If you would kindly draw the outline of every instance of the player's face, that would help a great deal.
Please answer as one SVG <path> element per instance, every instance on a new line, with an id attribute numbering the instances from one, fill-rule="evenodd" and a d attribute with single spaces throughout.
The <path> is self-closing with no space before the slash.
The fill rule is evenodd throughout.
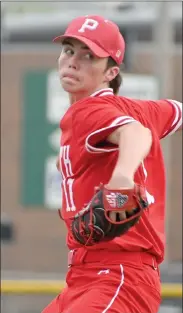
<path id="1" fill-rule="evenodd" d="M 60 80 L 64 90 L 71 94 L 83 93 L 84 94 L 90 94 L 99 89 L 108 87 L 108 82 L 116 76 L 118 72 L 118 67 L 106 70 L 108 58 L 100 58 L 94 55 L 90 49 L 85 45 L 81 42 L 75 39 L 69 38 L 64 41 L 59 59 L 59 74 Z"/>

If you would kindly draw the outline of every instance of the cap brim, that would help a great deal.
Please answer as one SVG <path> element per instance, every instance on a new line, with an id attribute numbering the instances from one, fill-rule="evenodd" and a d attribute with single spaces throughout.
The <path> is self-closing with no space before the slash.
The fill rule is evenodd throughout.
<path id="1" fill-rule="evenodd" d="M 57 37 L 53 39 L 53 42 L 58 42 L 62 43 L 64 39 L 69 38 L 73 38 L 78 40 L 82 42 L 97 56 L 102 58 L 103 57 L 107 57 L 111 55 L 108 53 L 103 49 L 97 45 L 97 44 L 90 40 L 82 36 L 72 35 L 66 34 L 68 35 L 62 35 Z"/>

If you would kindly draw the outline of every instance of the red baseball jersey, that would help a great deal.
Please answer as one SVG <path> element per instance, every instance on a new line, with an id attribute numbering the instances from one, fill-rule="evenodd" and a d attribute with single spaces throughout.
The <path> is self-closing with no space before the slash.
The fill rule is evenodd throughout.
<path id="1" fill-rule="evenodd" d="M 94 188 L 101 183 L 105 184 L 109 181 L 117 160 L 118 154 L 118 146 L 111 144 L 106 140 L 109 134 L 113 132 L 117 127 L 134 122 L 139 122 L 143 125 L 151 130 L 153 139 L 152 147 L 148 155 L 141 164 L 135 174 L 135 182 L 146 186 L 149 208 L 143 212 L 142 217 L 137 225 L 129 230 L 126 234 L 109 242 L 99 243 L 93 247 L 88 247 L 88 249 L 106 249 L 111 250 L 120 249 L 130 251 L 148 251 L 156 256 L 158 261 L 162 262 L 164 257 L 165 235 L 165 172 L 160 140 L 164 137 L 176 131 L 180 126 L 182 122 L 182 115 L 180 102 L 172 100 L 161 100 L 157 101 L 145 100 L 136 100 L 124 97 L 115 96 L 110 88 L 99 91 L 84 99 L 77 102 L 70 107 L 65 114 L 60 123 L 61 132 L 60 163 L 62 178 L 62 208 L 60 213 L 68 228 L 67 242 L 69 249 L 74 249 L 82 246 L 74 240 L 70 231 L 71 218 L 89 202 L 94 194 Z"/>

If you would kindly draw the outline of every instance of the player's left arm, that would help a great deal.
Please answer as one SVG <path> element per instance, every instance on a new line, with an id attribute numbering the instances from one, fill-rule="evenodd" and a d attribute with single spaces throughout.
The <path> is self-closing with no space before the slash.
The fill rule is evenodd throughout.
<path id="1" fill-rule="evenodd" d="M 137 169 L 148 154 L 150 150 L 152 143 L 152 138 L 151 129 L 144 127 L 141 123 L 136 121 L 122 126 L 116 129 L 107 137 L 107 141 L 118 146 L 119 148 L 119 153 L 117 163 L 113 172 L 110 183 L 114 184 L 116 180 L 121 180 L 120 173 L 130 181 L 133 182 L 134 175 Z M 162 137 L 168 134 L 182 130 L 182 124 L 181 120 L 182 104 L 179 102 L 172 100 L 167 100 L 159 104 L 158 102 L 159 115 L 163 119 L 163 114 L 161 114 L 160 108 L 164 113 L 166 117 L 166 115 L 170 116 L 168 126 Z M 171 110 L 170 103 L 174 109 L 173 114 L 169 113 L 168 109 Z M 152 113 L 151 117 L 154 115 Z"/>
<path id="2" fill-rule="evenodd" d="M 165 136 L 181 130 L 182 130 L 182 103 L 178 101 L 174 100 L 167 99 L 166 101 L 173 106 L 175 112 L 174 114 L 174 118 L 173 122 L 171 126 L 171 130 L 167 131 L 164 135 Z"/>
<path id="3" fill-rule="evenodd" d="M 152 135 L 151 130 L 145 127 L 139 122 L 134 122 L 122 126 L 113 131 L 107 138 L 108 141 L 118 146 L 119 152 L 117 162 L 112 174 L 111 178 L 108 184 L 109 188 L 113 189 L 124 188 L 133 188 L 134 184 L 134 176 L 136 171 L 142 162 L 150 151 L 152 143 Z M 181 117 L 182 105 L 176 101 L 169 101 L 175 108 L 175 116 L 172 115 L 169 125 L 170 125 L 160 138 L 172 133 L 178 131 L 182 129 Z M 115 222 L 116 216 L 113 212 L 111 217 Z M 166 102 L 161 105 L 161 109 L 164 104 L 166 113 L 167 107 Z M 121 218 L 125 218 L 122 215 Z"/>
<path id="4" fill-rule="evenodd" d="M 166 99 L 163 99 L 159 100 L 155 100 L 157 101 L 152 100 L 142 101 L 140 103 L 142 110 L 153 128 L 160 139 L 162 139 L 177 132 L 177 131 L 182 129 L 182 103 L 176 100 Z"/>
<path id="5" fill-rule="evenodd" d="M 176 132 L 182 130 L 182 124 L 181 124 L 176 131 Z"/>
<path id="6" fill-rule="evenodd" d="M 76 122 L 81 111 L 74 115 L 75 128 L 80 131 L 80 136 L 77 137 L 78 142 L 85 143 L 85 148 L 87 152 L 105 154 L 113 151 L 117 151 L 118 159 L 110 180 L 107 185 L 99 186 L 100 190 L 94 195 L 94 197 L 84 209 L 75 216 L 72 225 L 72 232 L 75 239 L 83 244 L 89 245 L 100 241 L 105 237 L 105 240 L 110 240 L 125 233 L 138 222 L 142 212 L 149 205 L 146 198 L 145 187 L 135 184 L 134 177 L 136 170 L 149 152 L 151 148 L 152 140 L 151 131 L 140 123 L 137 116 L 133 117 L 118 110 L 113 106 L 101 102 L 97 99 L 97 103 L 91 103 L 92 107 L 87 105 L 89 109 L 83 120 L 87 121 L 84 134 L 82 138 L 81 126 L 78 129 Z M 79 225 L 83 227 L 81 233 Z M 95 222 L 91 223 L 91 217 Z"/>
<path id="7" fill-rule="evenodd" d="M 106 138 L 109 142 L 119 147 L 118 159 L 110 180 L 107 185 L 104 185 L 94 196 L 86 208 L 76 215 L 72 223 L 72 233 L 74 238 L 80 243 L 86 245 L 92 245 L 102 240 L 110 240 L 124 234 L 139 221 L 142 211 L 149 206 L 148 204 L 143 187 L 135 184 L 134 179 L 134 175 L 141 162 L 147 155 L 151 149 L 152 139 L 151 131 L 139 122 L 135 121 L 117 128 Z M 78 226 L 82 224 L 82 228 Z"/>
<path id="8" fill-rule="evenodd" d="M 118 128 L 108 136 L 107 140 L 112 143 L 119 147 L 119 151 L 118 158 L 112 177 L 118 176 L 120 172 L 125 176 L 132 180 L 133 180 L 135 172 L 149 152 L 152 144 L 152 135 L 150 130 L 142 125 L 141 123 L 137 122 L 133 122 L 128 124 L 127 124 Z"/>
<path id="9" fill-rule="evenodd" d="M 119 146 L 119 152 L 117 162 L 112 174 L 110 181 L 108 183 L 108 187 L 111 189 L 121 189 L 125 188 L 129 189 L 134 187 L 134 176 L 137 169 L 148 154 L 151 148 L 152 142 L 152 135 L 150 130 L 138 122 L 132 122 L 132 123 L 122 126 L 117 129 L 108 136 L 107 140 L 112 143 Z M 110 213 L 110 218 L 115 221 L 116 219 L 116 215 L 115 211 Z M 125 212 L 118 212 L 120 219 L 124 219 L 126 216 Z"/>

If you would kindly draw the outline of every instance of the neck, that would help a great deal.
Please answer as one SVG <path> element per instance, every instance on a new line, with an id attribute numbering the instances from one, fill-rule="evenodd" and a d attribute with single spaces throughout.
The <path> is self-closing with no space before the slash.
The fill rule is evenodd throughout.
<path id="1" fill-rule="evenodd" d="M 88 92 L 84 93 L 83 92 L 81 93 L 71 93 L 73 94 L 69 93 L 70 105 L 71 105 L 80 100 L 81 100 L 86 97 L 90 95 L 91 94 L 86 93 Z"/>
<path id="2" fill-rule="evenodd" d="M 87 97 L 100 90 L 105 88 L 109 88 L 109 86 L 105 84 L 106 85 L 103 85 L 93 90 L 88 91 L 84 92 L 73 93 L 69 93 L 70 105 L 71 105 L 78 101 L 83 99 L 83 98 Z"/>

